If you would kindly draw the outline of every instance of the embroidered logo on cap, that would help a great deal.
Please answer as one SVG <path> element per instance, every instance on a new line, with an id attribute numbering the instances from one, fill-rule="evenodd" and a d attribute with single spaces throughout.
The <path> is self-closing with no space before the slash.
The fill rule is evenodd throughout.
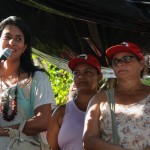
<path id="1" fill-rule="evenodd" d="M 80 58 L 87 59 L 89 57 L 85 54 L 82 54 L 80 55 L 76 58 Z"/>
<path id="2" fill-rule="evenodd" d="M 121 45 L 123 45 L 127 47 L 130 45 L 126 42 L 122 42 Z"/>

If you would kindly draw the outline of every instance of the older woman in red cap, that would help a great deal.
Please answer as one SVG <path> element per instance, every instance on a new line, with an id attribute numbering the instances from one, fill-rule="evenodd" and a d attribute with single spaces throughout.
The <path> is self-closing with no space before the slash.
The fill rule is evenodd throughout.
<path id="1" fill-rule="evenodd" d="M 52 121 L 49 127 L 47 135 L 47 139 L 49 144 L 52 148 L 52 150 L 59 150 L 57 149 L 66 150 L 83 150 L 83 146 L 82 139 L 84 124 L 85 114 L 87 106 L 91 98 L 97 93 L 98 89 L 98 82 L 101 80 L 102 76 L 101 71 L 101 67 L 98 60 L 93 56 L 89 54 L 82 54 L 72 59 L 68 64 L 69 68 L 72 70 L 74 82 L 77 92 L 77 96 L 73 99 L 69 101 L 66 105 L 59 106 L 55 111 L 52 116 Z"/>
<path id="2" fill-rule="evenodd" d="M 106 54 L 108 58 L 111 63 L 111 66 L 114 71 L 117 78 L 117 85 L 112 89 L 105 91 L 99 93 L 94 96 L 90 102 L 87 110 L 87 114 L 85 120 L 84 135 L 84 146 L 86 150 L 96 150 L 100 149 L 105 150 L 121 150 L 125 149 L 140 150 L 150 150 L 150 91 L 150 87 L 145 85 L 141 81 L 141 74 L 145 66 L 144 57 L 142 54 L 140 48 L 136 44 L 127 42 L 122 43 L 111 47 L 106 50 Z"/>

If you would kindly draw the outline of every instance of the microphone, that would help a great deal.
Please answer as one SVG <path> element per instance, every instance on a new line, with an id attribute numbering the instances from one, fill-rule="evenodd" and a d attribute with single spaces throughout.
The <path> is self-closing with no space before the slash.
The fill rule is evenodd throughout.
<path id="1" fill-rule="evenodd" d="M 1 51 L 0 56 L 0 61 L 4 61 L 8 59 L 8 57 L 10 57 L 12 53 L 12 49 L 6 48 L 5 49 Z"/>

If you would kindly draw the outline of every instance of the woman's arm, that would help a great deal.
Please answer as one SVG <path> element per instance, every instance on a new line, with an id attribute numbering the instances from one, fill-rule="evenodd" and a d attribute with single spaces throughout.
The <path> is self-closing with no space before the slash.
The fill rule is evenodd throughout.
<path id="1" fill-rule="evenodd" d="M 100 110 L 100 106 L 101 104 L 100 100 L 105 100 L 106 102 L 106 95 L 103 91 L 102 93 L 99 93 L 93 97 L 89 104 L 87 109 L 87 113 L 86 115 L 84 129 L 83 138 L 84 146 L 85 150 L 101 150 L 99 149 L 106 150 L 110 149 L 117 150 L 125 150 L 119 146 L 112 144 L 106 142 L 101 139 L 100 126 L 99 119 L 101 114 Z"/>
<path id="2" fill-rule="evenodd" d="M 50 121 L 51 115 L 51 104 L 44 104 L 46 105 L 39 106 L 39 107 L 35 109 L 35 116 L 34 116 L 28 120 L 27 121 L 23 130 L 24 133 L 28 135 L 34 135 L 39 133 L 43 131 L 46 131 L 48 129 L 48 125 Z M 8 126 L 3 128 L 4 127 L 0 127 L 0 136 L 9 136 L 8 132 L 7 132 L 8 130 L 4 128 L 10 128 L 17 129 L 19 128 L 19 124 L 17 124 L 15 125 Z"/>
<path id="3" fill-rule="evenodd" d="M 35 109 L 35 117 L 34 115 L 31 119 L 27 120 L 27 121 L 23 130 L 24 133 L 28 135 L 34 135 L 39 133 L 43 131 L 47 131 L 51 116 L 51 104 L 45 104 L 41 106 L 40 106 Z"/>
<path id="4" fill-rule="evenodd" d="M 39 133 L 43 131 L 47 131 L 51 116 L 51 109 L 54 103 L 54 94 L 52 90 L 51 84 L 46 74 L 37 70 L 34 75 L 31 86 L 31 95 L 34 94 L 34 97 L 31 96 L 31 101 L 35 102 L 34 103 L 34 109 L 35 107 L 34 113 L 35 115 L 31 118 L 27 120 L 25 127 L 23 130 L 24 133 L 28 135 L 33 135 Z"/>
<path id="5" fill-rule="evenodd" d="M 49 126 L 47 133 L 47 140 L 49 145 L 51 146 L 52 150 L 58 150 L 60 149 L 58 143 L 58 136 L 62 123 L 63 118 L 65 113 L 65 105 L 61 105 L 63 106 L 59 106 L 54 112 L 52 116 L 50 121 Z"/>

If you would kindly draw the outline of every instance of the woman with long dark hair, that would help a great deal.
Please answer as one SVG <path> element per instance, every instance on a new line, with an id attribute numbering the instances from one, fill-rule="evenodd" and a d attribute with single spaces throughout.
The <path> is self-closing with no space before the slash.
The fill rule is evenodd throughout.
<path id="1" fill-rule="evenodd" d="M 9 143 L 10 139 L 8 134 L 5 128 L 7 127 L 14 128 L 18 129 L 20 123 L 27 119 L 23 132 L 26 134 L 35 137 L 38 141 L 40 133 L 46 130 L 48 126 L 51 115 L 51 109 L 55 106 L 54 96 L 51 85 L 47 76 L 44 70 L 34 65 L 31 55 L 31 35 L 29 27 L 25 21 L 21 17 L 11 16 L 1 21 L 0 26 L 0 53 L 3 53 L 6 49 L 10 49 L 12 53 L 8 59 L 0 62 L 0 144 L 2 149 L 6 149 Z"/>

